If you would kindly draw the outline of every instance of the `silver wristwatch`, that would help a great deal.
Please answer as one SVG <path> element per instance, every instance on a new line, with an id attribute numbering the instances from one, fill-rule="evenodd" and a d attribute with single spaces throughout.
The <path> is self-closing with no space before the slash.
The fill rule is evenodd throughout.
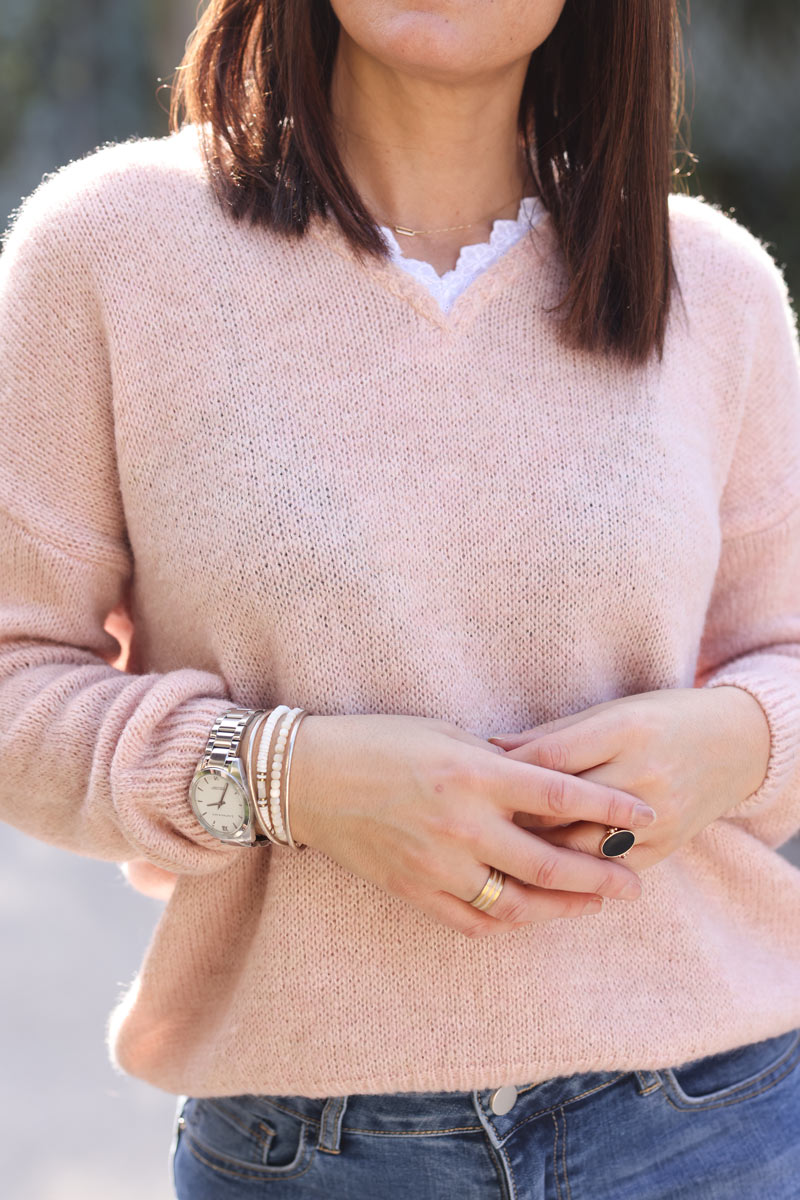
<path id="1" fill-rule="evenodd" d="M 247 727 L 263 710 L 235 708 L 227 711 L 217 718 L 211 730 L 204 755 L 200 761 L 190 784 L 189 794 L 192 810 L 204 829 L 222 841 L 251 846 L 270 841 L 268 837 L 259 831 L 255 803 L 249 788 L 244 763 L 238 756 L 239 746 Z"/>

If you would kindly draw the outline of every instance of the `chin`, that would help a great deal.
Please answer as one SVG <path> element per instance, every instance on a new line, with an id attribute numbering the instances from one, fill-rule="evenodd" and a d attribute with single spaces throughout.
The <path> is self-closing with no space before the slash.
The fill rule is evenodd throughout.
<path id="1" fill-rule="evenodd" d="M 476 9 L 475 15 L 458 11 L 458 7 L 448 3 L 428 3 L 412 8 L 397 4 L 387 5 L 388 11 L 377 11 L 368 19 L 368 28 L 353 31 L 355 38 L 364 50 L 390 67 L 402 72 L 444 82 L 465 80 L 494 67 L 501 68 L 507 62 L 487 63 L 485 17 L 482 30 L 477 6 L 466 6 Z"/>

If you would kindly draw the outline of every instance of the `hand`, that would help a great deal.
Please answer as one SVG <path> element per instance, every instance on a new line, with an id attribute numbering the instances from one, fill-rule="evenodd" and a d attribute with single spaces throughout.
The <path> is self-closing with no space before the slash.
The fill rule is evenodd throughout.
<path id="1" fill-rule="evenodd" d="M 143 894 L 152 898 L 166 901 L 170 899 L 178 878 L 177 874 L 159 867 L 144 858 L 130 860 L 120 864 L 123 874 L 130 885 Z"/>
<path id="2" fill-rule="evenodd" d="M 291 768 L 291 826 L 294 839 L 326 854 L 353 874 L 370 881 L 467 937 L 505 932 L 525 923 L 580 915 L 596 894 L 617 898 L 632 884 L 634 900 L 641 892 L 637 875 L 623 864 L 566 849 L 554 849 L 513 822 L 515 811 L 539 818 L 567 812 L 590 821 L 642 825 L 634 811 L 636 798 L 625 792 L 516 761 L 482 739 L 443 721 L 400 715 L 309 715 L 298 728 Z M 509 875 L 500 897 L 486 914 L 468 904 L 484 886 L 492 866 Z"/>
<path id="3" fill-rule="evenodd" d="M 764 710 L 750 693 L 734 685 L 711 688 L 667 689 L 621 697 L 508 737 L 494 738 L 512 759 L 556 770 L 629 792 L 652 804 L 658 820 L 646 830 L 637 832 L 636 843 L 624 859 L 637 873 L 667 856 L 758 788 L 766 775 L 770 750 L 770 732 Z M 569 825 L 547 817 L 542 823 L 521 812 L 513 820 L 551 844 L 598 854 L 607 825 L 577 818 Z"/>

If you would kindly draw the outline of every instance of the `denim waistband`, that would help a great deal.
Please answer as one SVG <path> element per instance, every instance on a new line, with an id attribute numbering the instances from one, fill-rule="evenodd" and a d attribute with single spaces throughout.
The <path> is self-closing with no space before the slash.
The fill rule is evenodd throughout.
<path id="1" fill-rule="evenodd" d="M 469 1091 L 363 1093 L 325 1098 L 313 1098 L 297 1095 L 247 1096 L 257 1108 L 259 1101 L 276 1106 L 305 1119 L 317 1129 L 319 1148 L 337 1153 L 341 1131 L 377 1134 L 403 1131 L 410 1135 L 478 1131 L 483 1130 L 498 1145 L 520 1124 L 546 1114 L 562 1105 L 599 1091 L 628 1075 L 639 1091 L 644 1092 L 658 1085 L 658 1078 L 650 1071 L 605 1071 L 554 1077 L 534 1084 L 518 1084 L 509 1112 L 496 1113 L 491 1106 L 497 1087 Z"/>

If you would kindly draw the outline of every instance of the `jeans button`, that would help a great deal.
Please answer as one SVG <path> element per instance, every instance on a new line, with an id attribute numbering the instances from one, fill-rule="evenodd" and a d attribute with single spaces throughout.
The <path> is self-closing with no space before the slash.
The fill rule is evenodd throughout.
<path id="1" fill-rule="evenodd" d="M 515 1085 L 505 1085 L 495 1090 L 492 1095 L 490 1103 L 493 1112 L 497 1115 L 504 1115 L 512 1109 L 516 1101 L 518 1093 Z"/>

